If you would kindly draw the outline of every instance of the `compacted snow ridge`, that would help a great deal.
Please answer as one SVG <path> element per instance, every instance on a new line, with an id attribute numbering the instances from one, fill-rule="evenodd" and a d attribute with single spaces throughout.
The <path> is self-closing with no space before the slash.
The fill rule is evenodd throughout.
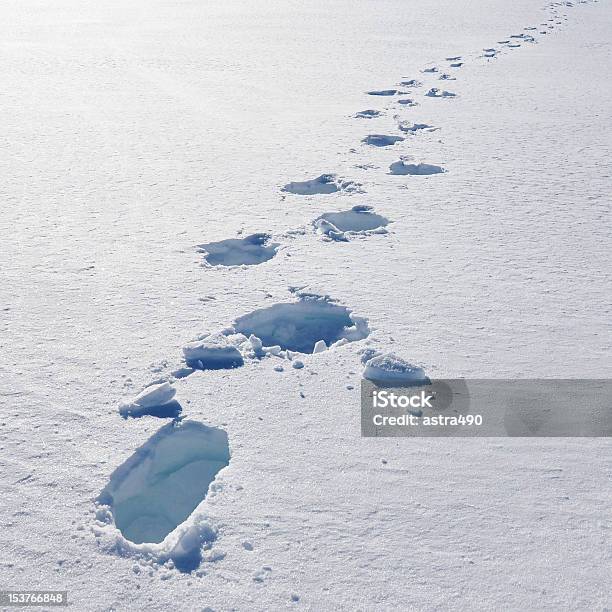
<path id="1" fill-rule="evenodd" d="M 37 338 L 30 344 L 32 367 L 1 367 L 8 381 L 0 400 L 19 401 L 26 419 L 46 408 L 41 434 L 34 429 L 8 450 L 1 464 L 22 508 L 3 513 L 3 545 L 10 555 L 0 566 L 9 587 L 67 588 L 78 610 L 365 609 L 608 609 L 600 584 L 610 557 L 599 530 L 609 527 L 596 472 L 609 459 L 602 446 L 488 442 L 470 447 L 422 439 L 411 446 L 358 439 L 360 377 L 383 386 L 422 385 L 441 372 L 503 372 L 521 378 L 532 367 L 514 354 L 534 352 L 568 330 L 585 329 L 601 364 L 608 349 L 598 316 L 571 310 L 555 294 L 588 261 L 571 260 L 560 274 L 545 243 L 508 249 L 517 225 L 530 228 L 549 212 L 550 177 L 537 177 L 533 209 L 516 197 L 506 174 L 499 190 L 512 204 L 489 207 L 478 172 L 461 182 L 463 173 L 476 167 L 471 131 L 479 128 L 470 91 L 483 91 L 488 69 L 501 92 L 500 67 L 509 62 L 516 82 L 536 53 L 568 28 L 568 15 L 599 0 L 552 2 L 542 9 L 547 15 L 522 24 L 538 11 L 525 2 L 488 38 L 479 30 L 462 45 L 436 45 L 436 58 L 420 54 L 413 65 L 394 60 L 395 53 L 373 55 L 381 72 L 369 69 L 367 82 L 330 83 L 316 73 L 302 83 L 266 79 L 267 61 L 289 81 L 291 74 L 274 53 L 246 60 L 255 76 L 248 83 L 230 63 L 231 84 L 216 81 L 224 59 L 209 53 L 201 66 L 188 51 L 205 44 L 197 19 L 168 51 L 161 44 L 146 60 L 139 58 L 140 28 L 153 38 L 179 25 L 176 6 L 84 2 L 86 17 L 64 4 L 32 10 L 28 1 L 6 3 L 17 12 L 34 28 L 31 40 L 8 40 L 5 50 L 32 54 L 32 66 L 18 62 L 9 74 L 29 108 L 7 132 L 7 143 L 36 135 L 35 151 L 23 146 L 15 158 L 23 172 L 11 184 L 7 207 L 26 214 L 12 253 L 34 248 L 27 264 L 38 281 L 27 302 L 19 295 L 0 308 L 8 319 L 21 303 L 19 323 Z M 54 33 L 65 12 L 73 31 L 87 31 L 84 55 L 109 22 L 116 26 L 104 42 L 105 56 L 51 57 L 37 37 L 52 36 L 53 49 L 67 50 L 66 32 Z M 599 204 L 601 185 L 589 186 L 569 172 L 572 205 L 581 198 L 594 204 L 584 226 L 600 233 L 610 211 Z M 239 29 L 257 21 L 257 8 L 212 2 L 214 17 Z M 88 426 L 87 394 L 67 395 L 89 371 L 99 390 L 95 427 Z M 75 196 L 84 215 L 56 238 L 58 209 Z M 75 305 L 86 303 L 83 316 L 95 330 L 88 339 L 66 335 Z M 84 244 L 102 234 L 91 261 L 74 262 L 61 240 Z M 288 141 L 283 107 L 299 103 L 308 120 Z M 540 322 L 540 342 L 527 323 L 551 299 L 558 319 Z M 482 155 L 510 166 L 498 134 L 479 149 Z M 549 150 L 535 138 L 507 144 L 543 160 Z M 129 246 L 137 226 L 131 276 L 113 275 L 126 261 L 117 245 Z M 30 183 L 45 212 L 29 215 L 20 195 Z M 309 35 L 296 31 L 290 52 L 307 64 Z M 118 331 L 96 324 L 95 309 L 124 318 Z M 267 141 L 250 117 L 280 116 Z M 105 164 L 97 175 L 96 161 L 83 166 L 90 137 Z M 246 131 L 255 143 L 244 166 L 235 163 Z M 545 295 L 546 302 L 523 300 L 513 281 Z M 594 314 L 601 305 L 600 277 L 588 284 Z M 50 322 L 36 323 L 38 302 L 55 307 Z M 328 108 L 336 109 L 346 132 L 329 131 Z M 54 394 L 27 389 L 27 372 L 45 389 L 58 379 Z M 309 81 L 324 89 L 330 105 L 307 95 Z M 71 266 L 60 280 L 54 269 L 56 252 Z M 84 79 L 78 93 L 63 91 L 76 72 Z M 16 406 L 0 422 L 7 431 L 21 415 Z M 108 386 L 108 355 L 122 355 Z M 565 217 L 554 239 L 572 241 Z M 45 231 L 34 242 L 26 237 L 43 218 Z M 43 109 L 44 128 L 30 128 L 31 117 Z M 241 234 L 243 216 L 262 233 Z M 58 359 L 44 347 L 56 341 L 64 351 Z M 491 241 L 503 246 L 504 259 L 486 249 Z M 56 474 L 36 466 L 62 460 Z M 337 34 L 315 20 L 337 48 Z M 605 44 L 600 33 L 590 51 L 597 54 Z M 317 72 L 326 70 L 330 58 L 318 56 Z M 452 141 L 465 138 L 466 159 Z M 497 333 L 506 352 L 488 344 Z M 4 101 L 20 108 L 8 87 Z M 223 171 L 215 185 L 201 178 Z M 123 35 L 138 23 L 135 42 Z M 557 467 L 566 450 L 574 460 Z M 59 145 L 50 133 L 58 120 Z M 598 507 L 592 517 L 583 497 Z M 39 284 L 52 294 L 39 300 Z M 14 283 L 21 276 L 6 262 Z M 478 276 L 478 265 L 496 272 Z M 228 47 L 238 43 L 227 28 Z M 154 213 L 145 206 L 156 193 Z M 551 292 L 549 277 L 562 278 Z M 85 131 L 69 131 L 81 119 Z M 19 334 L 10 341 L 25 350 Z M 95 213 L 86 204 L 99 197 Z M 533 248 L 533 260 L 519 259 Z M 207 160 L 198 158 L 204 141 Z"/>

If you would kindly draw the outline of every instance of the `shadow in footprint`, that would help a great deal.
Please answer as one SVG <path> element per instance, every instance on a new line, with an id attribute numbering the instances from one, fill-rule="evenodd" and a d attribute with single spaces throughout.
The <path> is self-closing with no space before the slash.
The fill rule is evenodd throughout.
<path id="1" fill-rule="evenodd" d="M 228 239 L 221 241 L 198 245 L 199 252 L 203 253 L 205 262 L 211 266 L 224 266 L 255 265 L 260 264 L 273 258 L 277 252 L 279 244 L 270 242 L 271 236 L 265 233 L 256 233 L 241 239 Z"/>
<path id="2" fill-rule="evenodd" d="M 146 407 L 143 407 L 136 404 L 121 406 L 119 411 L 121 416 L 125 419 L 130 418 L 140 418 L 144 416 L 151 416 L 159 418 L 170 418 L 175 419 L 179 417 L 182 411 L 182 407 L 178 401 L 173 400 L 168 403 Z"/>
<path id="3" fill-rule="evenodd" d="M 227 433 L 223 430 L 209 427 L 194 421 L 170 424 L 162 428 L 126 461 L 113 472 L 107 485 L 98 498 L 97 504 L 108 507 L 112 520 L 125 539 L 134 544 L 152 543 L 159 544 L 175 529 L 187 520 L 199 504 L 206 498 L 209 488 L 219 471 L 229 464 L 230 456 Z M 191 571 L 201 563 L 201 545 L 214 539 L 214 534 L 208 524 L 194 520 L 193 525 L 181 533 L 176 543 L 168 555 L 180 571 Z"/>

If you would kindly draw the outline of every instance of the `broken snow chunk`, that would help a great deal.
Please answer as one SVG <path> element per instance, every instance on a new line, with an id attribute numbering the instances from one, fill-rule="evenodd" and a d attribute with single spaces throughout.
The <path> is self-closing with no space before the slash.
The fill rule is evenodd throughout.
<path id="1" fill-rule="evenodd" d="M 132 403 L 136 404 L 144 408 L 163 405 L 172 401 L 176 393 L 176 390 L 168 381 L 160 384 L 155 384 L 145 388 L 140 394 L 135 397 Z"/>
<path id="2" fill-rule="evenodd" d="M 187 365 L 199 369 L 210 370 L 235 368 L 243 365 L 243 358 L 239 350 L 229 342 L 227 336 L 221 333 L 216 334 L 211 334 L 200 340 L 190 343 L 183 347 L 183 351 Z"/>
<path id="3" fill-rule="evenodd" d="M 380 386 L 413 386 L 417 385 L 430 384 L 431 382 L 422 368 L 414 365 L 406 361 L 392 353 L 385 354 L 376 356 L 367 361 L 365 369 L 363 373 L 364 378 L 371 381 Z"/>
<path id="4" fill-rule="evenodd" d="M 180 413 L 182 409 L 180 405 L 174 398 L 177 390 L 168 382 L 158 383 L 147 387 L 130 402 L 124 402 L 119 405 L 119 413 L 124 418 L 132 417 L 137 418 L 147 415 L 154 416 L 161 418 L 176 418 Z"/>
<path id="5" fill-rule="evenodd" d="M 315 343 L 313 350 L 313 354 L 323 352 L 328 349 L 327 345 L 324 340 L 320 340 Z"/>
<path id="6" fill-rule="evenodd" d="M 263 349 L 265 353 L 271 355 L 278 356 L 280 355 L 282 351 L 282 347 L 279 345 L 275 345 L 271 346 L 265 347 Z"/>

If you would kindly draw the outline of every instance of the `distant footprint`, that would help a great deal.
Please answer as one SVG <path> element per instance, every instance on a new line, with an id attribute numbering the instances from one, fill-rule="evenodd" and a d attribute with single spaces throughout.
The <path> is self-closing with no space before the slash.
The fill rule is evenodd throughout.
<path id="1" fill-rule="evenodd" d="M 382 216 L 372 212 L 372 207 L 362 205 L 353 207 L 351 210 L 341 212 L 329 213 L 325 213 L 316 219 L 313 224 L 317 232 L 329 240 L 346 242 L 351 238 L 357 236 L 363 236 L 375 233 L 386 233 L 385 226 L 389 224 L 389 220 Z"/>
<path id="2" fill-rule="evenodd" d="M 414 88 L 420 87 L 424 84 L 422 82 L 416 79 L 407 79 L 409 80 L 404 80 L 399 83 L 403 86 Z"/>
<path id="3" fill-rule="evenodd" d="M 260 264 L 273 258 L 277 252 L 279 244 L 271 242 L 271 235 L 264 233 L 256 233 L 241 239 L 231 239 L 199 245 L 198 250 L 204 254 L 204 261 L 211 266 L 229 266 L 252 265 Z"/>
<path id="4" fill-rule="evenodd" d="M 404 160 L 400 160 L 393 163 L 389 166 L 390 174 L 395 175 L 405 175 L 424 176 L 444 173 L 447 171 L 442 167 L 437 165 L 424 163 L 412 164 L 413 163 L 407 164 Z"/>
<path id="5" fill-rule="evenodd" d="M 398 123 L 398 127 L 402 132 L 414 135 L 421 131 L 425 131 L 429 132 L 434 131 L 438 129 L 428 124 L 422 123 L 413 123 L 409 121 L 401 121 Z"/>
<path id="6" fill-rule="evenodd" d="M 451 63 L 450 66 L 452 68 L 459 68 L 463 66 L 463 62 L 453 62 L 455 63 Z"/>
<path id="7" fill-rule="evenodd" d="M 342 191 L 350 192 L 359 190 L 360 185 L 352 181 L 342 181 L 334 174 L 324 174 L 312 180 L 293 182 L 289 183 L 282 188 L 282 191 L 298 195 L 330 194 Z"/>
<path id="8" fill-rule="evenodd" d="M 397 89 L 388 89 L 384 90 L 374 90 L 366 92 L 368 95 L 375 96 L 393 96 L 399 93 Z"/>
<path id="9" fill-rule="evenodd" d="M 362 139 L 362 142 L 369 145 L 379 147 L 384 147 L 393 145 L 397 143 L 406 140 L 400 136 L 387 135 L 375 134 L 371 134 Z"/>
<path id="10" fill-rule="evenodd" d="M 497 56 L 499 52 L 497 49 L 493 48 L 485 48 L 484 50 L 483 57 L 488 58 L 492 58 Z"/>
<path id="11" fill-rule="evenodd" d="M 398 104 L 399 104 L 410 107 L 418 106 L 418 102 L 414 100 L 409 98 L 404 98 L 406 99 L 401 99 L 397 100 Z"/>
<path id="12" fill-rule="evenodd" d="M 354 116 L 356 118 L 360 118 L 369 119 L 377 117 L 379 117 L 384 114 L 380 111 L 371 109 L 367 109 L 367 110 L 357 112 Z"/>
<path id="13" fill-rule="evenodd" d="M 451 62 L 457 62 L 462 60 L 462 56 L 453 56 L 451 57 L 446 57 L 445 60 Z"/>
<path id="14" fill-rule="evenodd" d="M 450 98 L 457 97 L 455 93 L 444 90 L 439 89 L 434 87 L 429 90 L 425 95 L 428 97 L 443 98 Z"/>
<path id="15" fill-rule="evenodd" d="M 442 73 L 444 74 L 440 75 L 439 80 L 456 80 L 456 77 L 454 77 L 447 73 Z"/>
<path id="16" fill-rule="evenodd" d="M 435 66 L 427 68 L 426 68 L 421 71 L 423 73 L 430 73 L 428 74 L 435 73 L 436 73 L 440 70 L 436 67 Z"/>

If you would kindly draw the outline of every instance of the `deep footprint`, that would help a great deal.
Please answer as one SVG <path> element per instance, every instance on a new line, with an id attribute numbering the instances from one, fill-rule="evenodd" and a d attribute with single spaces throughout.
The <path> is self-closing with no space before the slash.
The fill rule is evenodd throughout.
<path id="1" fill-rule="evenodd" d="M 354 191 L 358 189 L 359 185 L 351 181 L 342 181 L 334 174 L 324 174 L 314 179 L 305 181 L 291 182 L 283 187 L 281 191 L 299 195 L 305 195 L 328 194 L 335 193 L 341 191 Z"/>
<path id="2" fill-rule="evenodd" d="M 366 235 L 370 233 L 386 233 L 385 227 L 390 223 L 387 218 L 372 212 L 371 206 L 354 206 L 351 210 L 338 212 L 325 213 L 316 219 L 313 224 L 317 231 L 319 233 L 334 241 L 347 241 L 352 235 Z"/>
<path id="3" fill-rule="evenodd" d="M 444 173 L 447 171 L 442 167 L 437 165 L 424 163 L 414 164 L 407 164 L 402 160 L 392 163 L 389 168 L 390 174 L 397 175 L 407 175 L 424 176 Z"/>
<path id="4" fill-rule="evenodd" d="M 197 249 L 204 254 L 204 260 L 211 266 L 258 265 L 273 258 L 277 252 L 279 244 L 270 242 L 271 236 L 265 233 L 256 233 L 241 239 L 231 239 L 199 245 Z"/>
<path id="5" fill-rule="evenodd" d="M 229 464 L 230 456 L 227 434 L 223 430 L 209 427 L 193 421 L 186 421 L 179 424 L 169 424 L 161 429 L 111 474 L 109 483 L 98 497 L 98 504 L 109 507 L 115 525 L 126 539 L 135 544 L 162 542 L 166 536 L 187 519 L 207 495 L 209 488 L 219 471 Z M 189 570 L 200 563 L 200 547 L 206 533 L 194 534 L 195 525 L 176 547 L 178 553 L 173 557 L 177 567 Z"/>
<path id="6" fill-rule="evenodd" d="M 375 134 L 371 134 L 362 139 L 362 142 L 369 145 L 379 147 L 384 147 L 393 145 L 397 143 L 406 140 L 400 136 L 387 135 Z"/>
<path id="7" fill-rule="evenodd" d="M 349 342 L 363 339 L 370 333 L 365 319 L 353 315 L 350 309 L 336 304 L 326 297 L 305 295 L 297 302 L 276 304 L 270 307 L 254 311 L 237 319 L 234 324 L 235 331 L 248 337 L 252 335 L 260 339 L 263 346 L 278 346 L 283 350 L 309 354 L 316 352 L 339 342 Z"/>

